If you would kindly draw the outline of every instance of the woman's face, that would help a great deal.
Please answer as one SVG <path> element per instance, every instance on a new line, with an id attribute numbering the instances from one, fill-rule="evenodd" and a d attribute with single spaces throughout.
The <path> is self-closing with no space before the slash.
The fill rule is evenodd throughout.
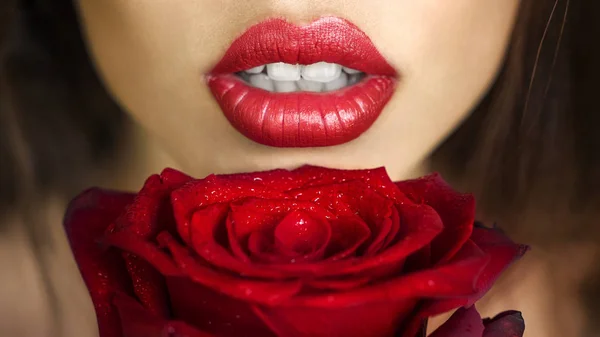
<path id="1" fill-rule="evenodd" d="M 277 0 L 179 0 L 77 0 L 90 49 L 103 80 L 118 102 L 141 125 L 160 140 L 184 170 L 199 176 L 214 172 L 250 171 L 310 164 L 342 168 L 364 168 L 386 166 L 393 179 L 405 177 L 465 118 L 491 85 L 501 65 L 520 0 Z M 364 76 L 352 75 L 352 70 L 340 70 L 340 65 L 361 70 Z M 254 71 L 231 74 L 258 66 Z M 273 64 L 257 74 L 263 64 Z"/>

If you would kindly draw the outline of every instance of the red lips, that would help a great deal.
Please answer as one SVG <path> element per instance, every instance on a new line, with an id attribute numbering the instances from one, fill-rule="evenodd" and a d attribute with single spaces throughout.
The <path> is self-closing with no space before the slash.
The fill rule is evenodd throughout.
<path id="1" fill-rule="evenodd" d="M 208 77 L 208 84 L 228 120 L 240 133 L 261 144 L 278 147 L 312 147 L 337 145 L 348 142 L 358 137 L 373 124 L 394 92 L 396 72 L 382 57 L 365 33 L 347 21 L 336 17 L 325 17 L 305 26 L 296 26 L 282 19 L 271 19 L 250 28 L 232 44 L 221 61 L 217 64 Z M 232 73 L 275 62 L 306 65 L 321 62 L 335 63 L 364 72 L 368 75 L 359 83 L 336 91 L 321 93 L 303 92 L 281 93 L 271 92 L 251 86 Z"/>

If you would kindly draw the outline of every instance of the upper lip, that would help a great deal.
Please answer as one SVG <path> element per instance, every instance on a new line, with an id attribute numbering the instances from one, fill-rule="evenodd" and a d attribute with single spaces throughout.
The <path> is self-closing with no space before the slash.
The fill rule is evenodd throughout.
<path id="1" fill-rule="evenodd" d="M 336 63 L 346 67 L 355 69 L 371 75 L 396 76 L 396 71 L 382 56 L 365 33 L 353 24 L 343 19 L 335 17 L 323 17 L 307 25 L 301 26 L 295 25 L 283 19 L 272 19 L 251 27 L 234 41 L 223 57 L 211 71 L 213 75 L 238 72 L 265 64 L 280 62 L 305 65 L 320 62 Z"/>

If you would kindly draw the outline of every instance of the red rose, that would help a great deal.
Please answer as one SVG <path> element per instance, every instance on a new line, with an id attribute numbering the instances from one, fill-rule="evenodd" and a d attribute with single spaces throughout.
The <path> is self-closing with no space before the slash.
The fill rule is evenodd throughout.
<path id="1" fill-rule="evenodd" d="M 383 169 L 351 171 L 335 170 L 306 166 L 293 171 L 279 170 L 258 173 L 214 176 L 196 180 L 172 169 L 150 177 L 137 195 L 93 189 L 85 192 L 73 201 L 66 215 L 65 226 L 75 256 L 96 308 L 101 337 L 202 336 L 231 337 L 362 336 L 392 336 L 415 337 L 428 317 L 460 307 L 469 307 L 487 291 L 498 276 L 511 262 L 523 255 L 527 248 L 513 243 L 498 231 L 474 224 L 474 201 L 472 196 L 455 193 L 437 174 L 415 180 L 393 183 Z M 521 336 L 514 333 L 485 333 L 486 337 Z M 456 336 L 442 331 L 435 336 Z"/>

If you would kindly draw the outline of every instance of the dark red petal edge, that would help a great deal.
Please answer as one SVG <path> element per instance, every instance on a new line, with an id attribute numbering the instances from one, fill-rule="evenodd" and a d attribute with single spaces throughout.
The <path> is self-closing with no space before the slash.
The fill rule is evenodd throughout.
<path id="1" fill-rule="evenodd" d="M 505 312 L 498 315 L 494 318 L 484 320 L 485 329 L 483 337 L 522 337 L 525 330 L 525 322 L 520 312 L 516 311 L 508 311 L 510 312 Z"/>
<path id="2" fill-rule="evenodd" d="M 112 304 L 112 296 L 117 292 L 132 294 L 131 283 L 120 253 L 98 242 L 98 238 L 102 237 L 106 229 L 133 200 L 134 194 L 122 193 L 97 189 L 91 189 L 82 193 L 69 204 L 64 220 L 64 227 L 76 261 L 78 265 L 84 281 L 89 291 L 95 307 L 99 328 L 100 337 L 122 337 L 120 319 Z"/>
<path id="3" fill-rule="evenodd" d="M 118 309 L 118 313 L 123 323 L 122 328 L 122 337 L 218 337 L 201 331 L 183 322 L 166 320 L 162 317 L 154 315 L 133 298 L 123 294 L 117 294 L 114 299 L 113 304 Z"/>
<path id="4" fill-rule="evenodd" d="M 451 298 L 440 300 L 430 300 L 423 303 L 419 311 L 415 315 L 415 319 L 411 320 L 408 326 L 404 328 L 405 334 L 402 336 L 409 337 L 413 337 L 419 327 L 419 322 L 427 318 L 465 306 L 470 306 L 482 297 L 491 287 L 504 270 L 510 266 L 514 261 L 520 258 L 528 251 L 529 247 L 524 245 L 515 244 L 498 230 L 478 226 L 474 229 L 471 238 L 472 242 L 480 248 L 485 254 L 489 258 L 489 262 L 479 276 L 475 280 L 474 291 L 470 296 Z"/>
<path id="5" fill-rule="evenodd" d="M 434 208 L 440 216 L 444 224 L 444 231 L 436 238 L 432 244 L 432 263 L 442 263 L 446 262 L 452 258 L 470 237 L 475 219 L 475 199 L 471 194 L 460 194 L 444 181 L 440 175 L 436 173 L 418 179 L 396 182 L 398 188 L 416 203 L 424 203 Z"/>
<path id="6" fill-rule="evenodd" d="M 481 317 L 473 305 L 471 308 L 460 308 L 441 326 L 428 337 L 483 337 L 484 327 Z"/>
<path id="7" fill-rule="evenodd" d="M 421 271 L 411 273 L 388 281 L 342 293 L 312 296 L 301 296 L 293 298 L 280 305 L 285 306 L 300 306 L 336 308 L 361 304 L 368 302 L 389 301 L 395 301 L 422 298 L 467 298 L 478 291 L 474 282 L 489 262 L 489 258 L 474 245 L 470 245 L 457 254 L 454 260 L 445 265 Z"/>

